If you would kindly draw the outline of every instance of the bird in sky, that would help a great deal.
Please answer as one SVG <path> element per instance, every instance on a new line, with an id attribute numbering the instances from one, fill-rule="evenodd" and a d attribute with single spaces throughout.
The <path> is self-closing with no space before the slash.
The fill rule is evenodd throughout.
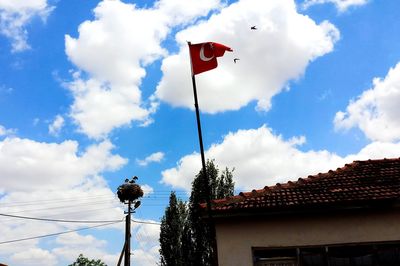
<path id="1" fill-rule="evenodd" d="M 237 58 L 234 58 L 234 63 L 235 63 L 239 60 L 241 59 Z"/>
<path id="2" fill-rule="evenodd" d="M 256 26 L 252 26 L 251 29 L 252 30 L 257 30 L 257 27 Z"/>

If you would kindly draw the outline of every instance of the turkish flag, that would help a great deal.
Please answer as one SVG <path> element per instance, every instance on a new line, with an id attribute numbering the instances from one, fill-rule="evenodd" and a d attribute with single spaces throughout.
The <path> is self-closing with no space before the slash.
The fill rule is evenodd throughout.
<path id="1" fill-rule="evenodd" d="M 217 57 L 222 57 L 226 51 L 233 51 L 231 48 L 221 44 L 213 42 L 204 42 L 206 43 L 190 44 L 189 42 L 189 48 L 191 60 L 192 68 L 192 74 L 195 75 L 216 68 L 218 65 L 217 61 Z"/>

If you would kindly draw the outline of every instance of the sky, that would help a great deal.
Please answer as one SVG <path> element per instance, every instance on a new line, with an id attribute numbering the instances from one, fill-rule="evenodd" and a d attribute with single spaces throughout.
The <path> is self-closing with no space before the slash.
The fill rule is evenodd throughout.
<path id="1" fill-rule="evenodd" d="M 69 265 L 82 253 L 87 257 L 100 259 L 114 266 L 124 245 L 124 207 L 116 196 L 117 187 L 126 179 L 136 175 L 145 193 L 141 206 L 133 213 L 132 238 L 132 265 L 156 265 L 159 260 L 159 226 L 171 191 L 175 191 L 180 199 L 187 200 L 193 179 L 201 167 L 191 78 L 190 61 L 187 43 L 218 42 L 234 49 L 219 58 L 216 69 L 196 75 L 197 86 L 206 159 L 214 159 L 220 170 L 234 168 L 235 193 L 257 189 L 341 167 L 356 160 L 400 157 L 400 2 L 396 0 L 162 0 L 157 1 L 133 0 L 0 0 L 0 232 L 0 262 L 12 265 Z M 86 221 L 81 223 L 57 222 L 53 220 Z"/>

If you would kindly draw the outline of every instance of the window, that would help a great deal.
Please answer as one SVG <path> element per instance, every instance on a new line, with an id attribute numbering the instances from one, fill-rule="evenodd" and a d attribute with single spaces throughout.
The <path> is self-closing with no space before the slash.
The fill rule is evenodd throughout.
<path id="1" fill-rule="evenodd" d="M 301 248 L 300 251 L 300 257 L 301 265 L 304 266 L 318 266 L 325 265 L 326 258 L 325 253 L 325 248 L 320 247 L 318 248 Z"/>
<path id="2" fill-rule="evenodd" d="M 400 266 L 400 242 L 396 243 L 386 243 L 341 245 L 329 246 L 308 247 L 286 248 L 253 248 L 253 256 L 254 266 L 323 266 L 327 265 L 332 266 Z"/>
<path id="3" fill-rule="evenodd" d="M 375 261 L 375 251 L 373 246 L 369 245 L 358 245 L 356 246 L 345 246 L 335 247 L 329 248 L 328 256 L 329 258 L 329 265 L 332 266 L 374 266 L 375 264 L 374 259 Z"/>
<path id="4" fill-rule="evenodd" d="M 295 258 L 273 258 L 269 259 L 262 259 L 257 262 L 256 262 L 255 266 L 297 266 L 297 262 Z"/>
<path id="5" fill-rule="evenodd" d="M 254 265 L 257 266 L 297 266 L 297 253 L 296 249 L 272 249 L 264 250 L 266 249 L 262 249 L 258 250 L 254 250 L 253 255 L 254 253 Z"/>

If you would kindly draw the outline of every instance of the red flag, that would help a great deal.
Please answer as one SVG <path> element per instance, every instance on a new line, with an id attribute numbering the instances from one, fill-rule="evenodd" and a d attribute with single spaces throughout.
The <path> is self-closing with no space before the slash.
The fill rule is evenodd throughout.
<path id="1" fill-rule="evenodd" d="M 189 48 L 191 60 L 192 68 L 192 74 L 195 75 L 216 68 L 218 64 L 217 61 L 217 57 L 222 57 L 226 51 L 233 51 L 231 48 L 221 44 L 213 42 L 205 42 L 207 43 L 189 44 Z"/>

